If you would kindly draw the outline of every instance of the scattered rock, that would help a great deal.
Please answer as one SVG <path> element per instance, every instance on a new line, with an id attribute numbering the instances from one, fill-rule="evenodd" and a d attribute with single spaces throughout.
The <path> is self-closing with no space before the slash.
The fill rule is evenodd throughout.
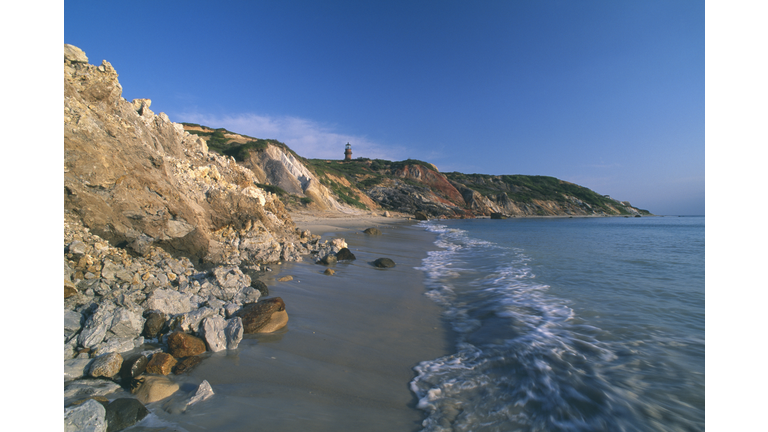
<path id="1" fill-rule="evenodd" d="M 388 258 L 380 258 L 371 263 L 373 264 L 372 265 L 378 268 L 390 268 L 395 267 L 395 265 L 394 261 Z"/>
<path id="2" fill-rule="evenodd" d="M 336 264 L 338 260 L 336 255 L 330 254 L 329 254 L 319 260 L 320 264 L 328 266 Z"/>
<path id="3" fill-rule="evenodd" d="M 259 302 L 244 305 L 235 315 L 242 318 L 244 333 L 249 334 L 261 332 L 260 330 L 267 325 L 274 313 L 285 310 L 285 305 L 283 301 L 280 297 L 270 299 L 266 299 Z"/>
<path id="4" fill-rule="evenodd" d="M 369 228 L 368 228 L 362 232 L 369 235 L 378 236 L 382 235 L 382 233 L 378 228 L 373 227 Z"/>
<path id="5" fill-rule="evenodd" d="M 239 345 L 243 338 L 244 330 L 242 318 L 238 317 L 234 317 L 229 320 L 225 328 L 225 332 L 227 343 L 227 349 L 232 350 L 236 349 Z"/>
<path id="6" fill-rule="evenodd" d="M 149 410 L 140 402 L 136 399 L 132 398 L 118 398 L 108 404 L 106 408 L 106 419 L 108 426 L 108 432 L 120 431 L 129 427 L 140 421 L 149 414 Z"/>
<path id="7" fill-rule="evenodd" d="M 102 379 L 90 378 L 86 378 L 73 381 L 65 384 L 64 388 L 65 406 L 67 406 L 74 401 L 95 396 L 105 396 L 118 390 L 120 390 L 120 386 L 112 381 Z"/>
<path id="8" fill-rule="evenodd" d="M 118 374 L 123 362 L 123 358 L 119 353 L 113 352 L 96 357 L 90 367 L 90 377 L 104 377 L 109 378 Z"/>
<path id="9" fill-rule="evenodd" d="M 175 357 L 180 358 L 198 355 L 204 353 L 206 350 L 205 342 L 201 339 L 192 335 L 176 331 L 168 336 L 168 341 L 169 353 Z"/>
<path id="10" fill-rule="evenodd" d="M 343 248 L 337 253 L 336 257 L 338 261 L 351 261 L 356 259 L 355 255 L 347 248 Z"/>
<path id="11" fill-rule="evenodd" d="M 200 356 L 194 356 L 188 357 L 183 359 L 179 361 L 173 369 L 173 374 L 179 375 L 188 372 L 201 363 L 203 360 Z"/>
<path id="12" fill-rule="evenodd" d="M 160 332 L 163 328 L 167 320 L 166 314 L 162 312 L 153 311 L 146 314 L 146 320 L 144 324 L 144 328 L 142 334 L 145 338 L 157 338 Z"/>
<path id="13" fill-rule="evenodd" d="M 163 409 L 172 414 L 180 414 L 186 411 L 191 406 L 208 399 L 214 396 L 214 393 L 209 383 L 205 379 L 195 391 L 191 392 L 182 400 L 169 400 L 163 404 Z"/>
<path id="14" fill-rule="evenodd" d="M 158 401 L 167 398 L 179 390 L 179 385 L 173 382 L 168 378 L 164 376 L 148 375 L 143 375 L 135 380 L 138 386 L 135 391 L 136 398 L 142 403 L 146 404 Z"/>
<path id="15" fill-rule="evenodd" d="M 507 216 L 501 213 L 491 213 L 490 218 L 493 219 L 507 219 Z"/>
<path id="16" fill-rule="evenodd" d="M 149 362 L 147 355 L 141 354 L 136 354 L 124 360 L 124 361 L 120 371 L 121 381 L 125 386 L 135 378 L 143 374 L 144 373 Z"/>
<path id="17" fill-rule="evenodd" d="M 253 279 L 251 283 L 251 286 L 259 291 L 263 297 L 269 296 L 269 291 L 267 285 L 263 282 L 259 280 Z"/>
<path id="18" fill-rule="evenodd" d="M 70 408 L 65 409 L 64 416 L 64 428 L 65 432 L 106 432 L 108 426 L 106 418 L 106 411 L 103 405 L 96 401 L 91 399 L 80 405 Z"/>
<path id="19" fill-rule="evenodd" d="M 280 282 L 284 282 L 291 281 L 293 280 L 293 276 L 289 275 L 282 277 L 277 280 Z"/>
<path id="20" fill-rule="evenodd" d="M 66 299 L 75 295 L 79 292 L 78 291 L 76 287 L 72 282 L 68 281 L 64 281 L 64 298 Z"/>
<path id="21" fill-rule="evenodd" d="M 335 271 L 332 269 L 329 268 L 324 271 L 325 276 L 326 275 L 328 275 L 330 276 L 335 274 Z"/>
<path id="22" fill-rule="evenodd" d="M 171 373 L 173 369 L 173 367 L 177 364 L 177 360 L 171 355 L 167 353 L 160 352 L 153 355 L 146 366 L 145 372 L 148 373 L 162 375 L 167 375 Z"/>
<path id="23" fill-rule="evenodd" d="M 75 358 L 64 361 L 64 382 L 71 381 L 84 377 L 86 375 L 86 371 L 90 369 L 90 365 L 93 360 L 89 358 Z"/>
<path id="24" fill-rule="evenodd" d="M 156 310 L 170 315 L 187 313 L 193 310 L 190 300 L 191 295 L 186 294 L 170 289 L 157 289 L 150 294 L 146 301 L 145 309 Z"/>
<path id="25" fill-rule="evenodd" d="M 224 318 L 219 315 L 204 318 L 200 327 L 200 332 L 210 351 L 214 352 L 218 352 L 226 349 L 227 344 L 226 341 L 225 328 L 227 324 Z"/>

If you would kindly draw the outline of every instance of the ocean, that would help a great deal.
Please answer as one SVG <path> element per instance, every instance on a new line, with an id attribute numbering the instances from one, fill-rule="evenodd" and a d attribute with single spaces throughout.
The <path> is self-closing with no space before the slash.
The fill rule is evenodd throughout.
<path id="1" fill-rule="evenodd" d="M 437 235 L 436 246 L 418 268 L 425 273 L 426 295 L 443 308 L 443 318 L 455 333 L 455 348 L 452 354 L 418 363 L 410 387 L 426 417 L 422 425 L 424 431 L 699 431 L 705 429 L 705 217 L 549 218 L 453 220 L 421 222 L 420 227 Z"/>

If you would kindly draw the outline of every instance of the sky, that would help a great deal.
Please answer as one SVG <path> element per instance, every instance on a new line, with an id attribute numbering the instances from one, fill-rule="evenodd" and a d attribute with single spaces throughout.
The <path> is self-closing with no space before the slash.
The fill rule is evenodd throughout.
<path id="1" fill-rule="evenodd" d="M 64 1 L 64 42 L 82 48 L 93 65 L 107 59 L 117 70 L 125 99 L 150 98 L 154 112 L 165 112 L 174 122 L 190 122 L 286 143 L 300 155 L 310 158 L 342 159 L 345 143 L 352 144 L 353 156 L 393 160 L 416 159 L 432 162 L 443 172 L 545 175 L 576 183 L 657 214 L 705 215 L 705 6 L 703 1 L 448 1 L 285 1 L 151 2 Z"/>

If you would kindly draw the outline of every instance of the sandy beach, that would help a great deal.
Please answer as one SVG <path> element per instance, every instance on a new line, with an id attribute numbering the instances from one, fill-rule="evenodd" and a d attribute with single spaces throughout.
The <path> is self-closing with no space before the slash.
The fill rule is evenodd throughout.
<path id="1" fill-rule="evenodd" d="M 246 336 L 236 352 L 212 354 L 186 378 L 192 384 L 206 379 L 218 396 L 198 407 L 192 415 L 176 415 L 161 419 L 175 424 L 186 430 L 251 431 L 255 429 L 275 431 L 311 430 L 316 431 L 419 431 L 424 414 L 415 407 L 417 401 L 408 386 L 415 374 L 412 368 L 420 362 L 448 354 L 453 345 L 440 317 L 441 309 L 424 295 L 423 277 L 419 267 L 428 250 L 434 250 L 434 236 L 406 219 L 364 216 L 321 218 L 298 214 L 294 220 L 299 228 L 308 229 L 326 239 L 345 238 L 357 260 L 335 264 L 333 276 L 322 274 L 327 267 L 309 261 L 271 266 L 272 271 L 262 280 L 268 285 L 271 297 L 282 297 L 290 318 L 286 328 L 271 334 Z M 395 268 L 377 269 L 369 263 L 381 257 L 391 258 L 397 264 Z M 382 231 L 382 236 L 370 236 L 361 231 L 374 225 Z M 277 281 L 288 274 L 294 279 L 286 282 Z"/>

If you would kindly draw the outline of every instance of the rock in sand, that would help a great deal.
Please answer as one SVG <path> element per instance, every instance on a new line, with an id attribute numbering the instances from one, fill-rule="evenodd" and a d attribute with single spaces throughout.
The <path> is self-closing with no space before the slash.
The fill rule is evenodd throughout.
<path id="1" fill-rule="evenodd" d="M 388 258 L 380 258 L 371 263 L 373 264 L 372 265 L 378 268 L 390 268 L 395 267 L 395 265 L 394 261 Z"/>

